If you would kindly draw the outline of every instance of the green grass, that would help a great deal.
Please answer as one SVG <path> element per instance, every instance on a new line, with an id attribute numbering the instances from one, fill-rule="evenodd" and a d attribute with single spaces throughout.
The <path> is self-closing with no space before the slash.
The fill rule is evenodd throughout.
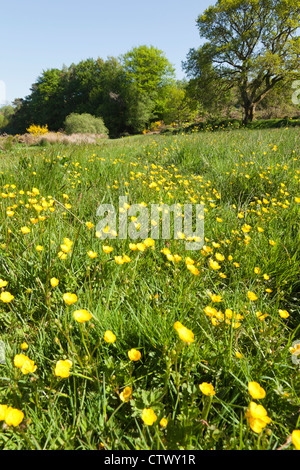
<path id="1" fill-rule="evenodd" d="M 300 425 L 299 366 L 292 361 L 291 345 L 299 338 L 299 260 L 299 213 L 300 137 L 296 128 L 244 129 L 183 133 L 176 135 L 146 135 L 106 141 L 97 146 L 53 145 L 42 148 L 16 145 L 0 154 L 0 278 L 9 283 L 0 290 L 9 292 L 15 297 L 9 304 L 0 300 L 0 338 L 5 344 L 5 363 L 0 364 L 0 402 L 22 411 L 25 417 L 19 426 L 8 426 L 3 420 L 0 436 L 0 449 L 45 449 L 173 450 L 234 449 L 245 450 L 295 448 L 289 437 Z M 200 203 L 204 204 L 204 251 L 185 251 L 184 239 L 155 240 L 155 246 L 133 252 L 128 245 L 142 240 L 105 239 L 96 237 L 98 205 L 111 202 L 118 209 L 119 197 L 125 195 L 130 203 Z M 245 415 L 251 401 L 263 405 L 272 420 L 258 434 L 252 430 Z M 24 374 L 14 364 L 14 356 L 23 352 L 38 366 L 33 373 Z M 69 377 L 61 378 L 54 374 L 56 361 L 66 359 L 73 361 Z M 194 342 L 187 344 L 180 338 L 173 326 L 177 320 L 194 333 Z M 266 392 L 265 398 L 253 399 L 248 390 L 249 381 L 258 382 Z M 71 316 L 75 309 L 87 309 L 93 318 L 81 325 Z M 146 408 L 152 408 L 158 418 L 152 426 L 144 423 L 141 412 Z M 58 256 L 65 237 L 73 241 L 72 249 L 63 260 Z M 212 384 L 216 393 L 211 397 L 203 394 L 198 387 L 203 381 Z M 208 261 L 218 253 L 225 257 L 218 270 L 212 269 Z M 76 293 L 78 301 L 70 307 L 63 302 L 65 292 Z M 130 361 L 127 353 L 132 347 L 142 352 L 140 361 Z M 124 403 L 119 395 L 126 386 L 133 388 L 130 400 Z M 106 343 L 102 336 L 109 329 L 116 335 L 115 343 Z M 187 267 L 185 257 L 192 258 L 199 273 L 194 275 Z M 131 262 L 116 264 L 114 256 L 130 256 Z M 178 262 L 161 251 L 166 247 L 182 259 Z M 223 301 L 214 304 L 209 294 L 221 295 Z M 257 301 L 248 300 L 247 291 L 257 294 Z M 102 245 L 110 245 L 114 251 L 105 254 Z M 50 284 L 52 276 L 60 280 L 54 289 Z M 160 418 L 168 418 L 167 428 L 160 425 Z M 99 255 L 93 259 L 86 254 L 90 249 Z M 31 229 L 25 236 L 20 230 L 25 225 Z M 290 316 L 282 318 L 278 310 L 286 310 Z M 215 308 L 213 316 L 207 314 L 206 307 Z M 249 232 L 242 231 L 245 224 L 250 226 Z M 20 349 L 25 341 L 29 349 Z M 90 229 L 85 222 L 95 224 Z"/>

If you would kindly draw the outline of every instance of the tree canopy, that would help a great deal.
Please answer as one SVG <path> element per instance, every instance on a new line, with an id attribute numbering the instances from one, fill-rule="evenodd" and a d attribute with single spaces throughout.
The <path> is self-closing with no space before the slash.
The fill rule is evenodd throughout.
<path id="1" fill-rule="evenodd" d="M 207 91 L 207 86 L 218 82 L 221 93 L 226 89 L 237 87 L 239 94 L 239 98 L 244 109 L 244 124 L 254 118 L 256 107 L 273 88 L 280 82 L 299 76 L 300 39 L 297 34 L 300 23 L 300 0 L 219 0 L 215 5 L 208 8 L 198 17 L 196 22 L 200 35 L 206 42 L 197 50 L 191 49 L 184 66 L 189 77 L 196 83 L 204 95 Z"/>
<path id="2" fill-rule="evenodd" d="M 56 131 L 64 128 L 65 119 L 70 113 L 81 114 L 88 114 L 102 118 L 111 136 L 117 136 L 127 132 L 132 133 L 142 131 L 152 118 L 158 118 L 164 110 L 161 104 L 166 97 L 167 87 L 173 82 L 174 72 L 172 67 L 163 52 L 153 47 L 141 46 L 133 49 L 119 58 L 108 57 L 106 61 L 100 58 L 96 60 L 90 58 L 69 66 L 44 70 L 32 86 L 30 95 L 18 101 L 15 114 L 10 122 L 14 132 L 20 133 L 25 132 L 28 126 L 37 122 L 41 125 L 48 125 L 49 129 Z"/>

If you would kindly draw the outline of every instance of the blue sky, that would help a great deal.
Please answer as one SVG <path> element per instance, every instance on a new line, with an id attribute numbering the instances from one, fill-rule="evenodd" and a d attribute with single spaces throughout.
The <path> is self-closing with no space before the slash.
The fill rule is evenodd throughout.
<path id="1" fill-rule="evenodd" d="M 60 68 L 64 65 L 68 66 L 81 60 L 100 57 L 105 60 L 110 56 L 117 57 L 140 45 L 151 45 L 163 51 L 170 62 L 174 65 L 178 79 L 185 77 L 181 66 L 190 48 L 197 47 L 202 43 L 195 22 L 197 17 L 210 5 L 215 4 L 214 0 L 152 0 L 145 2 L 138 0 L 41 0 L 2 0 L 0 6 L 0 82 L 5 85 L 5 96 L 7 103 L 17 98 L 23 98 L 30 93 L 30 88 L 42 71 L 51 68 Z"/>

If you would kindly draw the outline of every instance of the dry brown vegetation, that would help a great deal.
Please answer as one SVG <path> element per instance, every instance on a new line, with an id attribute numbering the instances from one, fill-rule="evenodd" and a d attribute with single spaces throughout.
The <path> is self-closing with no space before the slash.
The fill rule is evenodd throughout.
<path id="1" fill-rule="evenodd" d="M 22 143 L 28 145 L 37 145 L 43 142 L 53 144 L 57 143 L 72 144 L 96 144 L 102 140 L 107 139 L 107 135 L 89 134 L 83 134 L 85 133 L 67 135 L 61 132 L 48 132 L 47 134 L 41 135 L 32 135 L 28 133 L 20 135 L 17 135 L 12 138 L 12 136 L 4 135 L 0 136 L 0 148 L 5 148 L 6 144 L 10 143 Z"/>

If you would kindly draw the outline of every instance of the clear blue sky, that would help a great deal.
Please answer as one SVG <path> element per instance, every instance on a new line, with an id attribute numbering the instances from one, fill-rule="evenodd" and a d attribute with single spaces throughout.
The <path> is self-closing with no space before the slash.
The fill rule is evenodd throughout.
<path id="1" fill-rule="evenodd" d="M 44 70 L 51 68 L 60 68 L 64 65 L 68 66 L 81 60 L 100 57 L 105 60 L 110 56 L 118 57 L 138 45 L 151 45 L 163 51 L 170 62 L 174 65 L 178 80 L 184 77 L 181 66 L 190 48 L 197 47 L 202 43 L 195 22 L 197 17 L 210 5 L 215 4 L 215 0 L 153 0 L 147 1 L 131 0 L 2 0 L 0 6 L 0 82 L 5 84 L 6 101 L 10 102 L 17 98 L 23 98 L 30 93 L 30 87 Z"/>

